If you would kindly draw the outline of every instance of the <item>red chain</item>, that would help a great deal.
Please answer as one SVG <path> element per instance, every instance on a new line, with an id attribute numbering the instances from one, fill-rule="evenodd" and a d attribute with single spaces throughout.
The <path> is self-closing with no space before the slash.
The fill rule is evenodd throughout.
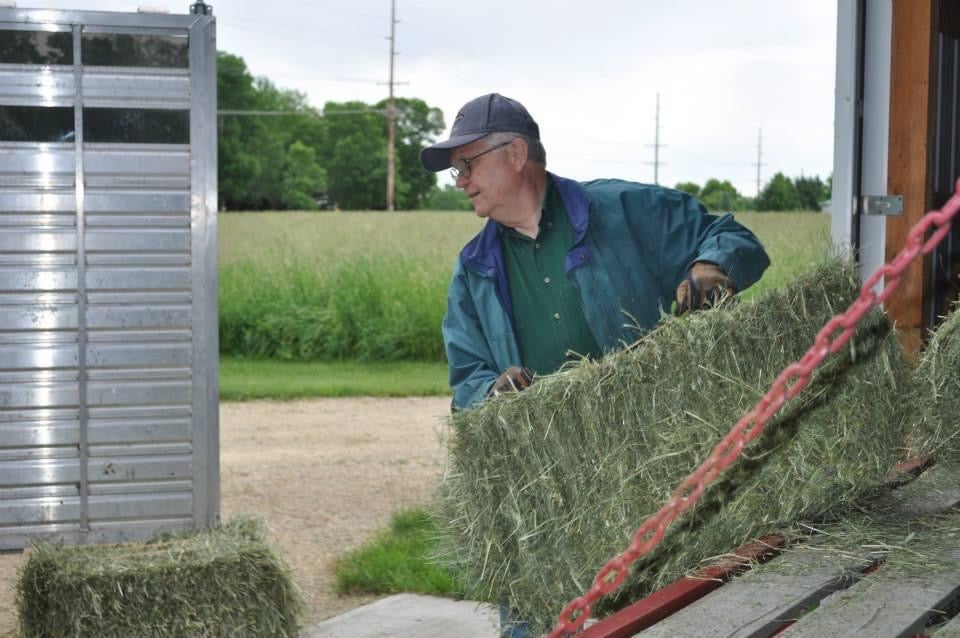
<path id="1" fill-rule="evenodd" d="M 678 486 L 667 503 L 635 532 L 628 549 L 608 562 L 601 568 L 588 592 L 570 602 L 560 613 L 558 623 L 548 636 L 555 638 L 577 631 L 591 614 L 593 604 L 603 596 L 617 588 L 627 576 L 631 565 L 656 547 L 673 521 L 697 502 L 707 486 L 738 458 L 745 446 L 759 435 L 767 424 L 786 402 L 798 394 L 807 385 L 814 370 L 827 356 L 840 350 L 851 338 L 860 319 L 873 307 L 885 302 L 899 285 L 903 272 L 918 255 L 929 253 L 950 232 L 950 222 L 960 209 L 960 179 L 957 180 L 955 193 L 940 211 L 929 211 L 909 232 L 905 246 L 893 260 L 880 268 L 864 283 L 858 299 L 843 313 L 834 317 L 819 331 L 812 346 L 800 360 L 788 366 L 777 378 L 765 396 L 731 430 L 697 469 Z M 879 295 L 872 290 L 883 278 L 886 283 Z M 931 226 L 938 227 L 930 238 L 923 240 Z"/>

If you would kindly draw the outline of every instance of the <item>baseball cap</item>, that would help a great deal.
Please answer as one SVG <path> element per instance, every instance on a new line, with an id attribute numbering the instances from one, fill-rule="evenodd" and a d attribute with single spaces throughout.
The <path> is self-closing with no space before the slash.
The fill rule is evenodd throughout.
<path id="1" fill-rule="evenodd" d="M 468 144 L 494 132 L 515 132 L 539 140 L 539 127 L 521 103 L 496 93 L 492 93 L 474 99 L 466 103 L 457 114 L 454 120 L 449 139 L 423 149 L 420 155 L 421 164 L 429 171 L 436 172 L 451 167 L 449 150 Z"/>

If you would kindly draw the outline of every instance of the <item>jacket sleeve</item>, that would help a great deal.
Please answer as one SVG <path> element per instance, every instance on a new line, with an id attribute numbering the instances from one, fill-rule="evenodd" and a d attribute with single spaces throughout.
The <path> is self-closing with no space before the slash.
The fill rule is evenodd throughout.
<path id="1" fill-rule="evenodd" d="M 700 203 L 693 200 L 701 210 L 700 233 L 696 243 L 696 253 L 687 265 L 687 270 L 696 260 L 716 263 L 733 281 L 738 291 L 744 290 L 758 281 L 770 264 L 770 260 L 764 248 L 752 232 L 734 220 L 733 214 L 728 213 L 720 217 L 707 213 Z"/>
<path id="2" fill-rule="evenodd" d="M 703 261 L 715 263 L 733 280 L 738 291 L 742 291 L 758 281 L 770 263 L 769 257 L 755 235 L 748 229 L 735 221 L 732 214 L 717 216 L 709 213 L 697 199 L 685 193 L 664 189 L 657 194 L 659 201 L 652 207 L 660 213 L 659 232 L 650 233 L 651 228 L 646 228 L 646 242 L 657 242 L 659 246 L 649 246 L 653 253 L 659 255 L 661 267 L 666 271 L 677 273 L 676 282 L 664 284 L 677 286 L 694 262 Z"/>
<path id="3" fill-rule="evenodd" d="M 463 267 L 458 264 L 449 288 L 447 302 L 447 311 L 442 324 L 442 330 L 449 370 L 449 380 L 453 393 L 453 408 L 458 409 L 468 408 L 483 400 L 498 375 L 492 353 L 483 332 L 476 308 L 469 292 Z"/>

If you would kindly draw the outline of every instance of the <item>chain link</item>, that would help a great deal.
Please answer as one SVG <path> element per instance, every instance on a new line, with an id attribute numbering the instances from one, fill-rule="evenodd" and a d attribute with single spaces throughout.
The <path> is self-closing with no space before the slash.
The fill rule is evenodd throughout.
<path id="1" fill-rule="evenodd" d="M 665 505 L 646 520 L 634 534 L 628 549 L 605 564 L 597 574 L 589 591 L 569 603 L 560 613 L 558 622 L 547 638 L 561 638 L 580 629 L 598 600 L 618 587 L 626 577 L 632 564 L 656 547 L 673 521 L 696 503 L 708 485 L 738 458 L 745 446 L 755 439 L 783 405 L 806 387 L 815 368 L 829 355 L 837 352 L 851 339 L 858 323 L 871 308 L 885 302 L 897 287 L 905 270 L 917 256 L 931 252 L 950 231 L 952 219 L 960 209 L 960 179 L 957 180 L 955 193 L 941 209 L 928 212 L 909 232 L 905 246 L 893 260 L 873 273 L 864 284 L 858 297 L 845 312 L 832 318 L 818 333 L 812 346 L 800 360 L 788 366 L 776 379 L 769 390 L 714 448 L 708 458 L 686 479 L 679 485 Z M 873 290 L 882 279 L 886 283 L 879 295 Z M 924 241 L 932 225 L 938 229 Z"/>

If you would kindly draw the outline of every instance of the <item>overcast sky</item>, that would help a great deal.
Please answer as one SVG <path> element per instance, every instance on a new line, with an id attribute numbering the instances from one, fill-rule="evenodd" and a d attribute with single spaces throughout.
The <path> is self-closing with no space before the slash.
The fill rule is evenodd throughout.
<path id="1" fill-rule="evenodd" d="M 725 0 L 717 3 L 700 0 L 481 0 L 467 3 L 448 0 L 397 0 L 396 63 L 396 95 L 420 98 L 443 110 L 448 127 L 460 106 L 473 97 L 495 91 L 523 102 L 539 124 L 551 171 L 573 178 L 618 177 L 652 183 L 656 121 L 656 95 L 660 92 L 660 183 L 672 186 L 681 180 L 702 183 L 711 177 L 731 180 L 744 195 L 756 195 L 758 131 L 762 129 L 762 180 L 781 170 L 789 176 L 828 176 L 832 168 L 833 122 L 837 0 Z M 389 58 L 390 0 L 214 0 L 219 49 L 243 57 L 253 74 L 267 76 L 279 87 L 303 91 L 318 109 L 327 101 L 361 100 L 372 103 L 386 97 Z M 186 14 L 190 0 L 18 0 L 17 6 L 132 11 L 144 5 Z"/>

